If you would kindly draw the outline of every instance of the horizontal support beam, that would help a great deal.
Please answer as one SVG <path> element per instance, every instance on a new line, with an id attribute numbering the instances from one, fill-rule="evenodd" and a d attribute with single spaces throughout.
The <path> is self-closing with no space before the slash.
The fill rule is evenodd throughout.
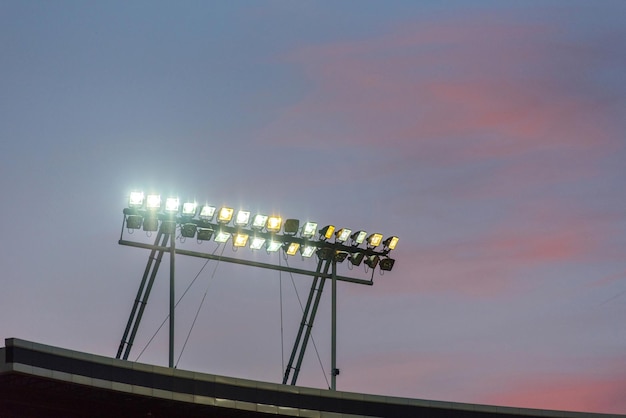
<path id="1" fill-rule="evenodd" d="M 249 266 L 293 273 L 297 274 L 331 279 L 332 274 L 318 272 L 316 271 L 299 269 L 290 267 L 270 264 L 235 258 L 216 255 L 177 248 L 175 253 L 177 254 L 200 258 L 208 259 Z M 118 244 L 139 248 L 169 252 L 171 248 L 167 247 L 125 240 L 119 240 Z M 347 282 L 372 286 L 373 281 L 341 276 L 336 276 L 336 280 Z"/>

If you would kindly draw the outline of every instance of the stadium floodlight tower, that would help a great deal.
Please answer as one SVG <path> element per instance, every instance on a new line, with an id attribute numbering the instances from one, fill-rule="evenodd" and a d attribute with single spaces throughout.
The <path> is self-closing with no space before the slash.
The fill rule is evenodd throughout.
<path id="1" fill-rule="evenodd" d="M 383 235 L 378 233 L 369 234 L 362 230 L 354 232 L 350 229 L 327 225 L 319 230 L 316 222 L 307 221 L 302 224 L 296 219 L 258 213 L 253 216 L 250 211 L 240 210 L 225 206 L 201 205 L 194 201 L 182 202 L 175 196 L 162 200 L 160 195 L 134 191 L 129 195 L 128 207 L 123 210 L 123 221 L 119 244 L 150 250 L 148 261 L 116 356 L 127 360 L 164 253 L 170 254 L 169 340 L 169 366 L 174 368 L 175 302 L 175 255 L 181 255 L 286 272 L 314 277 L 288 364 L 284 371 L 283 384 L 287 384 L 291 375 L 291 386 L 296 383 L 319 304 L 325 282 L 331 280 L 331 389 L 336 390 L 336 377 L 339 373 L 336 363 L 336 333 L 337 281 L 373 285 L 374 270 L 378 267 L 381 274 L 392 269 L 396 261 L 388 256 L 396 247 L 399 239 L 394 235 L 383 240 Z M 183 246 L 188 238 L 196 238 L 194 245 L 201 249 L 203 244 L 212 241 L 225 246 L 230 242 L 234 250 L 248 248 L 253 251 L 265 249 L 268 254 L 279 252 L 282 258 L 300 255 L 303 262 L 317 257 L 317 266 L 315 270 L 254 261 L 243 257 L 231 257 L 203 251 L 192 250 Z M 338 275 L 337 265 L 347 260 L 350 271 L 363 263 L 367 275 L 371 269 L 371 275 L 368 279 Z M 145 242 L 138 238 L 131 240 L 124 235 L 132 235 L 139 230 L 143 230 L 149 238 L 156 231 L 155 243 Z M 236 253 L 245 255 L 246 251 Z"/>

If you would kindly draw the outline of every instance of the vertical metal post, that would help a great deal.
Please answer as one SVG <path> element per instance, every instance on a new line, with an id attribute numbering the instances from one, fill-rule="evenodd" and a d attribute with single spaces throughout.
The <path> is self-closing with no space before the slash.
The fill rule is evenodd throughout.
<path id="1" fill-rule="evenodd" d="M 336 327 L 337 317 L 336 319 L 337 311 L 337 291 L 336 268 L 336 261 L 333 257 L 332 264 L 332 295 L 331 299 L 332 307 L 331 318 L 332 316 L 331 333 L 331 390 L 336 390 L 336 377 L 339 373 L 336 363 L 336 343 L 337 345 L 336 337 L 337 331 Z"/>
<path id="2" fill-rule="evenodd" d="M 175 324 L 175 256 L 176 252 L 175 247 L 175 232 L 171 235 L 170 244 L 170 285 L 169 328 L 169 367 L 174 368 L 174 346 Z"/>

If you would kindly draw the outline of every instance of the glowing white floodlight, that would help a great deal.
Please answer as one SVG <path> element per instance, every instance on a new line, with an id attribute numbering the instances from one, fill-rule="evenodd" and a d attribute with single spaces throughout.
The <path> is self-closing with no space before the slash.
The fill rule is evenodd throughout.
<path id="1" fill-rule="evenodd" d="M 234 223 L 237 226 L 245 226 L 249 223 L 250 217 L 250 212 L 241 210 L 237 212 Z"/>
<path id="2" fill-rule="evenodd" d="M 234 237 L 233 242 L 233 246 L 236 247 L 244 247 L 246 246 L 248 241 L 249 235 L 244 233 L 236 233 Z"/>
<path id="3" fill-rule="evenodd" d="M 315 222 L 306 222 L 303 226 L 301 234 L 302 237 L 307 238 L 312 238 L 316 233 L 318 224 Z"/>
<path id="4" fill-rule="evenodd" d="M 367 235 L 366 231 L 361 230 L 356 232 L 351 235 L 351 238 L 353 245 L 357 246 L 361 244 L 365 241 Z"/>
<path id="5" fill-rule="evenodd" d="M 253 237 L 250 244 L 250 248 L 254 250 L 262 249 L 266 241 L 266 239 L 262 237 L 255 237 L 257 236 Z"/>
<path id="6" fill-rule="evenodd" d="M 382 234 L 377 233 L 373 233 L 375 234 L 372 234 L 367 238 L 368 246 L 374 248 L 380 245 L 383 237 Z"/>
<path id="7" fill-rule="evenodd" d="M 160 195 L 155 194 L 151 194 L 147 196 L 146 201 L 146 209 L 149 210 L 159 210 L 161 205 L 161 199 Z"/>
<path id="8" fill-rule="evenodd" d="M 218 215 L 218 222 L 222 223 L 226 223 L 230 222 L 233 217 L 234 213 L 234 209 L 232 208 L 227 207 L 223 207 L 219 210 Z"/>
<path id="9" fill-rule="evenodd" d="M 202 219 L 207 221 L 211 221 L 212 220 L 214 216 L 216 211 L 216 207 L 208 205 L 204 205 L 201 209 L 199 216 Z"/>
<path id="10" fill-rule="evenodd" d="M 306 245 L 301 248 L 301 252 L 303 257 L 310 257 L 315 253 L 316 247 L 314 246 L 308 246 Z"/>
<path id="11" fill-rule="evenodd" d="M 283 245 L 282 242 L 278 241 L 270 240 L 272 241 L 267 242 L 267 251 L 270 252 L 275 252 L 279 250 L 282 246 Z"/>
<path id="12" fill-rule="evenodd" d="M 277 232 L 280 230 L 282 223 L 282 218 L 279 216 L 269 216 L 267 222 L 266 229 L 271 232 Z"/>
<path id="13" fill-rule="evenodd" d="M 174 197 L 170 197 L 166 199 L 165 207 L 165 211 L 170 213 L 174 213 L 178 212 L 179 208 L 179 199 Z"/>
<path id="14" fill-rule="evenodd" d="M 142 192 L 135 191 L 130 193 L 129 200 L 129 208 L 139 208 L 143 206 L 144 202 L 144 193 Z"/>
<path id="15" fill-rule="evenodd" d="M 268 215 L 256 214 L 253 220 L 252 224 L 252 228 L 256 230 L 262 230 L 266 225 L 268 219 Z"/>
<path id="16" fill-rule="evenodd" d="M 219 231 L 215 236 L 214 241 L 220 243 L 226 243 L 230 237 L 231 234 L 228 232 L 223 231 Z"/>
<path id="17" fill-rule="evenodd" d="M 336 232 L 336 241 L 341 243 L 346 241 L 350 236 L 352 231 L 351 230 L 346 228 L 342 228 Z"/>
<path id="18" fill-rule="evenodd" d="M 286 252 L 287 254 L 292 256 L 296 254 L 297 253 L 300 246 L 300 244 L 296 242 L 291 242 L 287 248 Z"/>
<path id="19" fill-rule="evenodd" d="M 184 202 L 182 208 L 182 215 L 186 217 L 193 217 L 196 215 L 198 204 L 195 202 Z"/>

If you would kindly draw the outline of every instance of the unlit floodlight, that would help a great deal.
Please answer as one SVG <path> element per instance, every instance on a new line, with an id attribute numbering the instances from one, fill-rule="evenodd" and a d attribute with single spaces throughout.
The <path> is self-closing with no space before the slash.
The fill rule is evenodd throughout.
<path id="1" fill-rule="evenodd" d="M 212 228 L 208 228 L 198 227 L 197 230 L 197 239 L 201 241 L 209 241 L 211 238 L 214 232 Z"/>
<path id="2" fill-rule="evenodd" d="M 181 225 L 181 236 L 185 238 L 192 238 L 194 237 L 196 233 L 197 227 L 194 223 L 186 223 Z"/>
<path id="3" fill-rule="evenodd" d="M 153 232 L 158 230 L 158 219 L 154 216 L 150 216 L 152 217 L 148 217 L 144 218 L 143 223 L 143 230 L 147 232 Z"/>
<path id="4" fill-rule="evenodd" d="M 373 255 L 366 258 L 365 263 L 368 266 L 373 269 L 375 269 L 378 264 L 379 260 L 379 256 L 375 255 Z"/>
<path id="5" fill-rule="evenodd" d="M 394 265 L 395 261 L 394 259 L 386 258 L 382 258 L 384 259 L 380 260 L 380 269 L 383 271 L 391 271 Z"/>
<path id="6" fill-rule="evenodd" d="M 141 227 L 143 219 L 141 216 L 137 215 L 128 215 L 126 219 L 126 225 L 128 229 L 138 229 Z"/>
<path id="7" fill-rule="evenodd" d="M 297 219 L 287 219 L 284 224 L 284 233 L 290 235 L 294 235 L 298 232 L 299 228 L 299 220 Z"/>
<path id="8" fill-rule="evenodd" d="M 364 258 L 365 254 L 361 252 L 357 253 L 353 253 L 349 258 L 350 261 L 353 265 L 358 266 L 361 264 Z"/>

